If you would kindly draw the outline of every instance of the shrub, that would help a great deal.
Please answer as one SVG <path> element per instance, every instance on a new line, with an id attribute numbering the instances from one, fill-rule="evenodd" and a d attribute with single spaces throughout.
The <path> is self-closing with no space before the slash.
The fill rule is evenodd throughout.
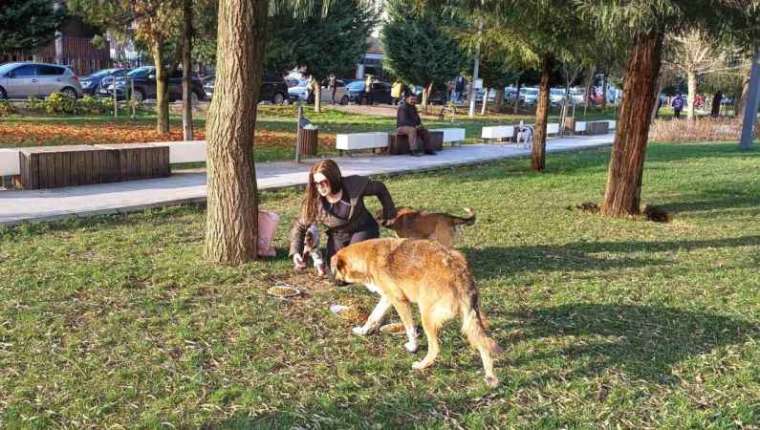
<path id="1" fill-rule="evenodd" d="M 28 97 L 26 105 L 26 109 L 33 112 L 40 112 L 44 110 L 44 100 L 34 97 Z"/>
<path id="2" fill-rule="evenodd" d="M 4 100 L 0 99 L 0 117 L 7 116 L 11 114 L 16 113 L 16 109 L 15 108 L 8 100 Z"/>
<path id="3" fill-rule="evenodd" d="M 77 113 L 77 100 L 60 93 L 53 93 L 46 98 L 44 102 L 44 109 L 49 114 L 63 113 L 66 114 L 73 114 Z"/>

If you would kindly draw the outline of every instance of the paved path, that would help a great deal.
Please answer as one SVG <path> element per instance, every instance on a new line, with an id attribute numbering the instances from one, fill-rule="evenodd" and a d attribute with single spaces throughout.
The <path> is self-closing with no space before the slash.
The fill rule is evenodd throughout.
<path id="1" fill-rule="evenodd" d="M 16 224 L 26 221 L 43 221 L 76 216 L 84 216 L 140 210 L 147 208 L 174 205 L 184 203 L 206 201 L 206 174 L 201 171 L 175 174 L 168 178 L 144 180 L 43 190 L 11 191 L 0 191 L 0 224 Z M 431 170 L 460 165 L 475 164 L 501 159 L 528 155 L 530 151 L 506 144 L 477 144 L 447 148 L 434 156 L 413 157 L 409 156 L 360 156 L 336 158 L 344 175 L 388 175 L 414 171 Z M 274 189 L 305 184 L 311 159 L 301 163 L 285 162 L 260 163 L 256 165 L 258 186 L 260 190 Z M 603 135 L 549 139 L 547 146 L 547 152 L 565 151 L 611 145 L 614 135 Z"/>

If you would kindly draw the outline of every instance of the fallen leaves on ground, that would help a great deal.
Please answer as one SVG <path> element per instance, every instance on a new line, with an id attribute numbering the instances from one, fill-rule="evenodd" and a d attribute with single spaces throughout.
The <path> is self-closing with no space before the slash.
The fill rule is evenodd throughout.
<path id="1" fill-rule="evenodd" d="M 57 124 L 4 123 L 0 123 L 0 147 L 13 147 L 90 144 L 159 142 L 166 141 L 182 141 L 182 130 L 178 127 L 173 128 L 169 133 L 158 133 L 152 125 L 140 124 Z M 257 146 L 274 147 L 291 147 L 295 145 L 296 133 L 258 129 L 256 133 L 255 142 Z M 327 134 L 319 136 L 319 146 L 326 149 L 331 148 L 335 142 L 334 135 Z M 195 138 L 201 140 L 205 139 L 205 131 L 201 129 L 195 131 Z"/>

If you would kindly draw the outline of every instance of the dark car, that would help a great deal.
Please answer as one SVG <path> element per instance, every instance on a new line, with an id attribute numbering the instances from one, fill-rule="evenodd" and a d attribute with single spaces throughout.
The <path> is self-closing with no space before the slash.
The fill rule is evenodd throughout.
<path id="1" fill-rule="evenodd" d="M 385 104 L 390 104 L 392 100 L 391 95 L 391 84 L 386 82 L 373 82 L 369 95 L 365 91 L 365 84 L 361 81 L 355 81 L 347 84 L 348 95 L 349 101 L 358 104 L 372 104 L 376 103 Z"/>
<path id="2" fill-rule="evenodd" d="M 86 76 L 80 78 L 83 94 L 95 96 L 102 85 L 106 86 L 111 84 L 114 78 L 123 77 L 129 72 L 129 69 L 117 68 L 113 68 L 109 69 L 103 69 Z"/>
<path id="3" fill-rule="evenodd" d="M 271 73 L 265 73 L 263 79 L 259 95 L 258 102 L 268 101 L 274 104 L 281 104 L 288 100 L 288 84 L 283 78 Z M 207 97 L 210 98 L 213 96 L 215 84 L 215 77 L 210 77 L 205 82 L 203 88 Z"/>
<path id="4" fill-rule="evenodd" d="M 155 68 L 151 66 L 146 66 L 134 69 L 121 78 L 116 78 L 115 83 L 99 90 L 97 94 L 112 97 L 115 88 L 118 99 L 125 99 L 133 97 L 137 101 L 142 101 L 148 99 L 155 99 L 157 94 L 156 83 Z M 182 70 L 178 70 L 168 78 L 168 98 L 170 102 L 182 99 Z M 191 97 L 204 101 L 205 97 L 202 81 L 198 77 L 193 76 L 191 82 Z M 135 93 L 131 96 L 132 87 Z"/>

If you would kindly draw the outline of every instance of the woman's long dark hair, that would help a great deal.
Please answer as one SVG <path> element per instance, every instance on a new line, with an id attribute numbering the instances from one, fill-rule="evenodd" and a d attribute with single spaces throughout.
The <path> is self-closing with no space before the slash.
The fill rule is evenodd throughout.
<path id="1" fill-rule="evenodd" d="M 319 196 L 314 178 L 315 174 L 320 173 L 325 176 L 330 185 L 331 193 L 336 193 L 342 189 L 342 176 L 337 163 L 330 159 L 325 159 L 313 165 L 309 173 L 309 178 L 302 203 L 301 214 L 301 219 L 303 223 L 310 224 L 316 222 L 320 207 Z"/>

